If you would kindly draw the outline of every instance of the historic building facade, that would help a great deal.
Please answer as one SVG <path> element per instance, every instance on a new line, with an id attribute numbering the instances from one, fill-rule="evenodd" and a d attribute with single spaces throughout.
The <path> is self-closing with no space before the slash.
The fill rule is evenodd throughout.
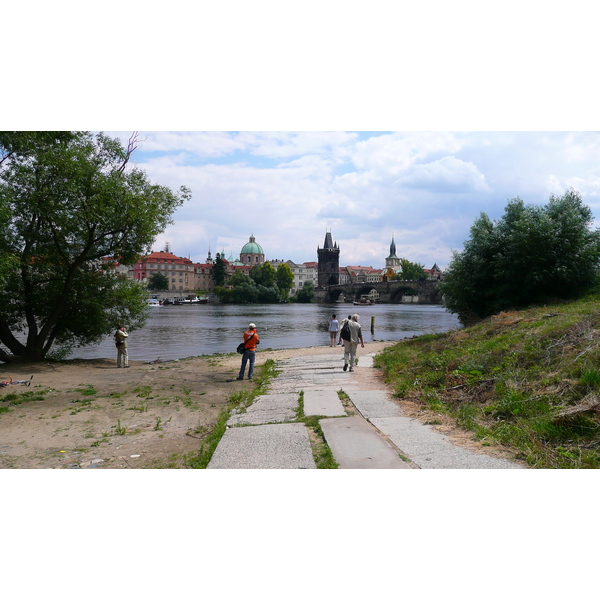
<path id="1" fill-rule="evenodd" d="M 181 293 L 194 291 L 197 286 L 194 265 L 190 259 L 178 257 L 167 251 L 154 252 L 138 261 L 130 271 L 131 277 L 138 281 L 148 281 L 154 273 L 159 273 L 167 277 L 169 284 L 169 291 Z"/>

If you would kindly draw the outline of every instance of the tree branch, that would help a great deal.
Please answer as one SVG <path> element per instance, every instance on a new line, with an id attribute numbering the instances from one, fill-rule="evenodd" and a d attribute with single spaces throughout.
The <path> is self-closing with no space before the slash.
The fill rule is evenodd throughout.
<path id="1" fill-rule="evenodd" d="M 123 162 L 119 168 L 118 171 L 122 173 L 125 169 L 133 152 L 138 149 L 138 132 L 133 132 L 128 142 L 125 158 Z"/>

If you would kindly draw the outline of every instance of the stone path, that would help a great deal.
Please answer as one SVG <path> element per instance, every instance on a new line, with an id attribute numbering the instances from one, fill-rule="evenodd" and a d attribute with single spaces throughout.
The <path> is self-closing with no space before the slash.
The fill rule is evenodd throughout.
<path id="1" fill-rule="evenodd" d="M 385 390 L 361 390 L 354 373 L 343 371 L 342 355 L 307 356 L 277 361 L 280 375 L 272 380 L 267 394 L 258 397 L 250 407 L 231 415 L 227 428 L 209 464 L 208 469 L 315 469 L 308 428 L 298 420 L 299 401 L 302 396 L 305 416 L 320 416 L 319 422 L 325 439 L 341 469 L 395 469 L 426 468 L 449 469 L 501 469 L 522 467 L 508 460 L 491 457 L 453 444 L 449 438 L 416 420 L 403 415 L 401 407 L 392 401 Z M 349 416 L 338 395 L 340 390 L 346 393 L 359 415 Z M 372 368 L 373 355 L 360 356 L 356 371 Z"/>

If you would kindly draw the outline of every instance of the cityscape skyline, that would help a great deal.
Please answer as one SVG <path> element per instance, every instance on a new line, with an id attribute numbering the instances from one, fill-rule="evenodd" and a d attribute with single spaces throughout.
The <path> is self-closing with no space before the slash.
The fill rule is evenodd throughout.
<path id="1" fill-rule="evenodd" d="M 175 188 L 185 184 L 192 190 L 192 200 L 174 213 L 174 223 L 158 236 L 152 249 L 164 248 L 167 242 L 178 249 L 177 254 L 203 263 L 209 249 L 231 255 L 253 233 L 272 258 L 304 262 L 311 259 L 324 232 L 329 229 L 345 255 L 345 264 L 374 266 L 380 262 L 394 234 L 398 256 L 429 267 L 435 263 L 445 270 L 454 250 L 461 251 L 474 221 L 485 211 L 493 220 L 501 217 L 508 201 L 518 196 L 527 204 L 546 204 L 551 195 L 560 195 L 570 188 L 578 190 L 596 218 L 600 215 L 600 136 L 594 132 L 230 132 L 139 132 L 139 149 L 133 154 L 133 164 L 146 171 L 153 182 Z M 133 132 L 105 132 L 126 144 Z"/>

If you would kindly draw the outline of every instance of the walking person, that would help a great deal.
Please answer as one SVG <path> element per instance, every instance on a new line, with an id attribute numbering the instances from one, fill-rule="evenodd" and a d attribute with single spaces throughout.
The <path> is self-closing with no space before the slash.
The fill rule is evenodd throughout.
<path id="1" fill-rule="evenodd" d="M 345 324 L 352 319 L 352 315 L 348 315 L 348 317 L 342 320 L 342 321 L 339 325 L 340 337 L 339 335 L 338 345 L 342 345 L 343 341 L 341 334 Z"/>
<path id="2" fill-rule="evenodd" d="M 348 368 L 352 373 L 355 362 L 358 344 L 360 342 L 362 348 L 364 348 L 364 344 L 361 327 L 358 322 L 359 318 L 358 314 L 350 315 L 347 320 L 343 320 L 347 323 L 349 330 L 349 339 L 344 339 L 346 336 L 344 330 L 340 334 L 340 340 L 343 339 L 344 347 L 344 365 L 343 370 L 347 372 Z"/>
<path id="3" fill-rule="evenodd" d="M 247 331 L 245 331 L 243 335 L 244 339 L 244 352 L 242 356 L 241 367 L 237 380 L 243 380 L 246 367 L 246 364 L 249 363 L 248 374 L 248 379 L 252 381 L 254 368 L 256 352 L 256 347 L 260 342 L 259 337 L 256 331 L 256 326 L 254 323 L 250 323 Z"/>
<path id="4" fill-rule="evenodd" d="M 333 314 L 331 319 L 329 323 L 330 341 L 330 347 L 335 347 L 336 343 L 337 333 L 339 330 L 339 323 L 336 318 L 336 314 Z"/>
<path id="5" fill-rule="evenodd" d="M 125 368 L 129 368 L 128 361 L 127 339 L 128 335 L 125 326 L 119 326 L 114 336 L 115 341 L 115 345 L 117 349 L 117 368 L 121 368 L 122 365 L 124 369 Z"/>

